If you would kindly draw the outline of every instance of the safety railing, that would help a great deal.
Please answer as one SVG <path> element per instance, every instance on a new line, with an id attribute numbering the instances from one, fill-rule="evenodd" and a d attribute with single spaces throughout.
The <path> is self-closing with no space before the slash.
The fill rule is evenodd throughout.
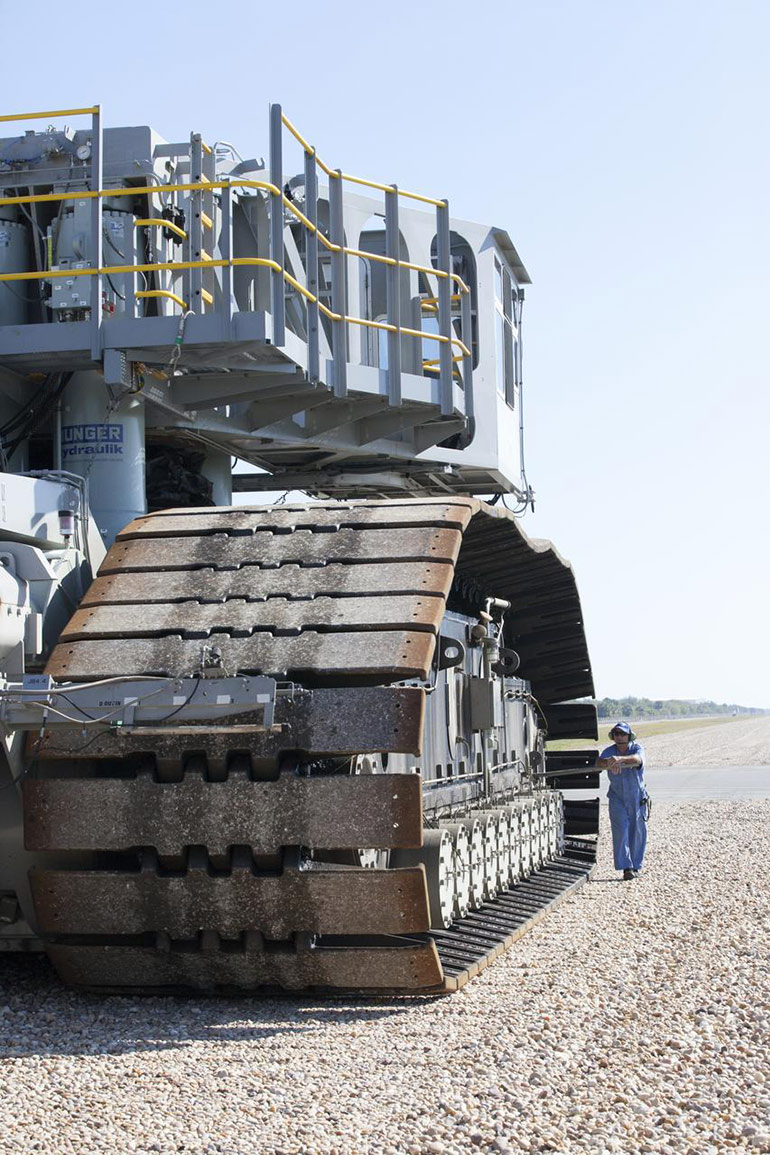
<path id="1" fill-rule="evenodd" d="M 192 139 L 194 179 L 180 183 L 103 189 L 101 178 L 101 107 L 0 117 L 0 122 L 91 114 L 92 118 L 91 189 L 1 197 L 0 206 L 92 200 L 93 262 L 91 267 L 0 274 L 0 282 L 93 277 L 90 314 L 93 359 L 100 357 L 102 277 L 126 277 L 126 308 L 133 309 L 135 299 L 167 298 L 187 312 L 190 301 L 168 289 L 134 289 L 135 273 L 190 271 L 190 286 L 210 306 L 215 298 L 202 284 L 203 271 L 223 270 L 222 305 L 228 315 L 231 309 L 231 270 L 239 266 L 266 267 L 272 272 L 272 340 L 277 346 L 285 343 L 285 284 L 305 300 L 307 315 L 308 375 L 315 380 L 320 378 L 319 316 L 325 316 L 332 324 L 333 390 L 338 397 L 347 393 L 347 326 L 354 325 L 388 333 L 388 396 L 391 404 L 401 404 L 401 337 L 438 343 L 439 359 L 422 361 L 423 371 L 433 376 L 439 371 L 441 414 L 450 415 L 454 410 L 455 366 L 460 365 L 466 417 L 473 416 L 470 289 L 451 268 L 448 202 L 330 169 L 277 106 L 271 106 L 270 180 L 216 179 L 202 175 L 205 161 L 213 165 L 212 153 L 199 136 Z M 163 217 L 144 217 L 134 222 L 134 227 L 161 228 L 177 234 L 201 259 L 104 265 L 102 255 L 102 202 L 107 199 L 175 194 L 212 196 L 216 190 L 221 193 L 222 226 L 219 259 L 213 259 L 203 246 L 203 233 L 213 231 L 213 214 L 198 204 L 195 215 L 200 235 L 195 237 Z M 385 193 L 385 254 L 347 247 L 344 240 L 342 183 L 346 181 Z M 231 196 L 238 189 L 264 191 L 270 198 L 270 258 L 231 256 Z M 401 196 L 436 208 L 437 267 L 426 266 L 400 258 L 397 202 Z M 353 316 L 348 313 L 345 260 L 349 257 L 380 263 L 386 267 L 386 321 Z M 426 299 L 429 311 L 438 317 L 438 334 L 401 325 L 399 272 L 404 268 L 436 279 L 438 295 Z M 281 136 L 284 126 L 298 140 L 305 154 L 305 213 L 288 198 L 283 188 Z M 286 270 L 284 249 L 284 211 L 291 213 L 307 232 L 305 285 Z M 317 166 L 329 177 L 330 237 L 318 226 Z M 319 243 L 331 254 L 331 308 L 324 304 L 319 293 Z M 461 337 L 454 333 L 452 306 L 460 302 Z"/>
<path id="2" fill-rule="evenodd" d="M 317 304 L 320 312 L 334 322 L 343 320 L 347 323 L 389 332 L 399 332 L 404 335 L 444 344 L 447 339 L 440 335 L 405 327 L 396 330 L 395 326 L 389 323 L 351 316 L 340 316 L 327 307 L 291 274 L 271 258 L 237 257 L 227 260 L 210 258 L 199 261 L 178 261 L 158 262 L 58 270 L 54 269 L 43 272 L 19 272 L 0 275 L 0 281 L 21 281 L 104 276 L 114 277 L 146 272 L 245 267 L 264 267 L 281 274 L 284 280 L 307 300 Z M 158 297 L 171 299 L 184 309 L 188 309 L 188 303 L 178 295 L 167 290 L 137 290 L 133 295 L 138 298 L 149 298 Z M 462 340 L 455 337 L 448 340 L 459 349 L 464 357 L 469 352 Z"/>
<path id="3" fill-rule="evenodd" d="M 92 189 L 101 189 L 103 181 L 103 167 L 102 114 L 100 104 L 91 107 L 7 115 L 0 116 L 0 122 L 5 123 L 35 120 L 52 120 L 81 115 L 91 117 L 91 150 L 89 160 L 90 181 Z M 90 298 L 91 343 L 91 355 L 96 360 L 101 357 L 101 343 L 100 334 L 102 287 L 100 275 L 92 282 Z M 100 268 L 103 262 L 102 241 L 102 198 L 95 197 L 92 204 L 90 220 L 94 246 L 92 253 L 94 264 Z"/>
<path id="4" fill-rule="evenodd" d="M 282 187 L 282 140 L 284 127 L 299 144 L 305 157 L 305 203 L 310 213 L 301 214 L 291 203 L 288 208 L 306 228 L 338 257 L 332 260 L 332 308 L 342 319 L 335 324 L 333 332 L 333 356 L 335 371 L 335 392 L 342 396 L 346 391 L 346 358 L 340 354 L 347 346 L 344 300 L 346 293 L 344 256 L 348 255 L 386 264 L 386 308 L 388 331 L 388 393 L 391 404 L 401 404 L 401 334 L 416 335 L 401 324 L 399 271 L 405 267 L 436 278 L 438 283 L 437 298 L 441 415 L 451 415 L 454 405 L 454 385 L 452 295 L 453 281 L 459 290 L 463 380 L 466 416 L 473 417 L 470 290 L 451 270 L 451 246 L 448 202 L 349 174 L 328 165 L 276 104 L 270 109 L 270 178 L 273 185 Z M 342 186 L 345 182 L 380 191 L 385 195 L 385 255 L 346 248 L 344 240 Z M 435 268 L 420 266 L 401 260 L 398 212 L 400 197 L 428 205 L 436 210 L 437 263 Z M 317 167 L 328 177 L 330 218 L 328 243 L 318 229 L 317 210 Z M 271 233 L 271 256 L 283 265 L 283 230 L 276 224 Z M 306 261 L 308 281 L 318 282 L 318 248 L 308 246 Z M 283 287 L 273 278 L 273 313 L 284 323 Z M 318 350 L 315 340 L 312 346 L 312 356 L 317 366 Z M 309 327 L 317 322 L 308 309 Z M 420 338 L 430 336 L 420 330 Z"/>

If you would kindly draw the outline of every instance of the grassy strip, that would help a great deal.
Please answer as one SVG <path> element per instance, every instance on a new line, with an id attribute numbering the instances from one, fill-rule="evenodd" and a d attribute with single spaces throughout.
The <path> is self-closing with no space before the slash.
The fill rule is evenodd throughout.
<path id="1" fill-rule="evenodd" d="M 749 720 L 746 715 L 734 717 L 728 715 L 708 718 L 686 718 L 670 720 L 647 720 L 631 723 L 633 730 L 641 741 L 658 734 L 666 734 Z M 600 719 L 598 742 L 588 739 L 561 739 L 548 742 L 546 748 L 552 751 L 602 748 L 610 743 L 608 732 L 612 722 Z"/>

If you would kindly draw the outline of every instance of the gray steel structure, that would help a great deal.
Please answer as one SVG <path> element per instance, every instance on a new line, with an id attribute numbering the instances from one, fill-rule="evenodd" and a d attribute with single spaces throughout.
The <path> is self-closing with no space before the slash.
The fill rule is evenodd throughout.
<path id="1" fill-rule="evenodd" d="M 127 397 L 143 406 L 148 441 L 196 445 L 215 463 L 228 454 L 274 476 L 235 474 L 236 489 L 298 488 L 341 497 L 393 493 L 508 493 L 525 502 L 529 495 L 521 460 L 521 310 L 528 274 L 504 230 L 450 219 L 447 202 L 380 185 L 374 197 L 370 185 L 328 167 L 303 140 L 304 172 L 286 179 L 283 140 L 298 135 L 275 104 L 270 112 L 270 161 L 241 161 L 224 147 L 208 149 L 197 133 L 184 143 L 167 144 L 150 127 L 103 129 L 97 112 L 90 129 L 53 130 L 0 140 L 0 224 L 16 243 L 0 250 L 0 394 L 11 404 L 27 374 L 48 370 L 103 373 L 102 409 L 110 418 Z"/>
<path id="2" fill-rule="evenodd" d="M 526 270 L 504 230 L 451 219 L 447 202 L 333 170 L 274 104 L 270 110 L 268 161 L 244 159 L 227 143 L 166 142 L 148 127 L 104 129 L 99 107 L 69 111 L 92 120 L 88 128 L 56 127 L 0 139 L 0 593 L 0 723 L 5 733 L 0 766 L 0 951 L 46 947 L 63 975 L 86 986 L 324 985 L 451 989 L 486 961 L 589 870 L 593 852 L 574 842 L 565 858 L 563 797 L 545 785 L 586 766 L 585 754 L 544 758 L 544 736 L 595 736 L 595 709 L 571 700 L 594 692 L 572 568 L 545 542 L 529 541 L 503 501 L 494 510 L 468 494 L 512 495 L 521 513 L 533 499 L 523 466 L 521 324 Z M 322 500 L 306 506 L 228 508 L 234 492 L 301 489 Z M 567 808 L 567 835 L 595 830 L 594 812 Z M 301 171 L 286 179 L 285 142 L 301 151 Z M 475 910 L 521 883 L 478 927 Z"/>

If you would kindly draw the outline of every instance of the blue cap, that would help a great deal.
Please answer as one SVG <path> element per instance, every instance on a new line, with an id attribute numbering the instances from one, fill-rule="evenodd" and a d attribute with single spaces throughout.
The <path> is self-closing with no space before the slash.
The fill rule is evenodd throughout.
<path id="1" fill-rule="evenodd" d="M 617 731 L 628 735 L 629 741 L 633 742 L 636 738 L 636 735 L 628 723 L 624 721 L 620 721 L 613 726 L 608 735 L 611 739 Z"/>

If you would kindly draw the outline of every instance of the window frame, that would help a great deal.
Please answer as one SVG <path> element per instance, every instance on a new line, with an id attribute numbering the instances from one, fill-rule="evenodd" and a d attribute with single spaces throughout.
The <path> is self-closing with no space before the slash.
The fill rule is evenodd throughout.
<path id="1" fill-rule="evenodd" d="M 494 286 L 495 372 L 497 392 L 511 409 L 515 409 L 520 382 L 519 331 L 515 318 L 517 314 L 518 286 L 502 255 L 495 252 L 494 257 Z"/>

